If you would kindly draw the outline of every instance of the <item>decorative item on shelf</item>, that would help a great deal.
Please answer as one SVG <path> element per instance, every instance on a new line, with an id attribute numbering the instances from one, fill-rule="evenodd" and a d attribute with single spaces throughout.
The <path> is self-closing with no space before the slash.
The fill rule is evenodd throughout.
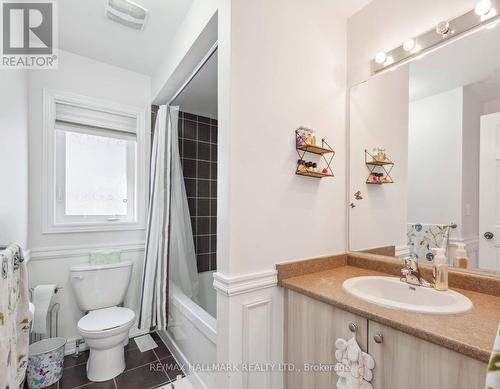
<path id="1" fill-rule="evenodd" d="M 313 131 L 314 130 L 303 127 L 299 127 L 296 131 L 296 143 L 297 147 L 304 146 L 315 146 L 316 144 L 316 139 Z"/>
<path id="2" fill-rule="evenodd" d="M 368 168 L 370 172 L 366 182 L 368 184 L 382 185 L 383 184 L 390 184 L 394 183 L 394 182 L 391 176 L 391 172 L 394 166 L 394 162 L 391 161 L 387 156 L 384 148 L 377 147 L 379 148 L 373 148 L 373 153 L 368 152 L 365 148 L 365 163 Z"/>
<path id="3" fill-rule="evenodd" d="M 323 138 L 321 141 L 321 146 L 316 145 L 316 137 L 313 130 L 301 127 L 295 131 L 296 135 L 296 150 L 299 156 L 297 163 L 296 175 L 300 175 L 318 178 L 330 177 L 334 177 L 334 175 L 330 165 L 331 165 L 335 152 Z M 321 156 L 326 164 L 325 168 L 319 168 L 317 162 L 306 161 L 305 158 L 306 153 L 316 154 Z"/>

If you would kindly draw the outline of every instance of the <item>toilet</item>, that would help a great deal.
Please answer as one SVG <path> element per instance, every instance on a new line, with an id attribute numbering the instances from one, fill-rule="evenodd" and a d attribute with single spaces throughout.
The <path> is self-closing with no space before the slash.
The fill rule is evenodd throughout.
<path id="1" fill-rule="evenodd" d="M 120 307 L 123 302 L 129 286 L 133 266 L 132 262 L 121 262 L 112 264 L 101 265 L 87 264 L 70 267 L 70 277 L 75 293 L 78 306 L 83 311 L 88 312 L 78 323 L 78 331 L 84 339 L 90 350 L 90 354 L 87 363 L 87 376 L 89 380 L 98 382 L 110 380 L 123 372 L 125 368 L 124 347 L 128 342 L 130 329 L 133 325 L 135 320 L 135 312 L 128 308 Z"/>

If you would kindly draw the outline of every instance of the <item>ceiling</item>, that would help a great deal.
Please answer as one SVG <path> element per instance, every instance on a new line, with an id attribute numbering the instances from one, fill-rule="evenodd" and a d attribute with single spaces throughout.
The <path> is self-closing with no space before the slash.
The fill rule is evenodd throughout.
<path id="1" fill-rule="evenodd" d="M 169 48 L 169 44 L 194 0 L 132 0 L 149 10 L 149 16 L 143 31 L 134 30 L 113 22 L 105 17 L 106 0 L 64 0 L 58 2 L 59 12 L 59 47 L 63 50 L 147 75 L 153 75 L 165 53 Z"/>
<path id="2" fill-rule="evenodd" d="M 357 12 L 373 1 L 374 0 L 332 0 L 336 8 L 340 15 L 346 18 L 350 17 Z"/>
<path id="3" fill-rule="evenodd" d="M 217 52 L 215 52 L 176 99 L 174 100 L 173 105 L 178 105 L 181 111 L 207 117 L 217 119 Z"/>
<path id="4" fill-rule="evenodd" d="M 194 0 L 132 0 L 149 10 L 149 16 L 143 31 L 134 30 L 111 21 L 104 16 L 107 0 L 64 0 L 58 2 L 59 12 L 59 47 L 63 50 L 150 76 L 154 74 L 168 49 L 176 31 L 181 24 Z M 331 0 L 340 15 L 347 18 L 358 11 L 373 0 Z"/>

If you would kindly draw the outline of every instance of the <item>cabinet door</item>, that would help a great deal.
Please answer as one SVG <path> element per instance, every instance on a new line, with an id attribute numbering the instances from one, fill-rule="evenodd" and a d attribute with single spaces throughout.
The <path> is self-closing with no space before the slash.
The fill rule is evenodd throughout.
<path id="1" fill-rule="evenodd" d="M 285 389 L 334 389 L 338 378 L 333 369 L 336 363 L 335 356 L 335 342 L 337 338 L 350 339 L 353 335 L 349 328 L 349 324 L 355 324 L 357 328 L 356 337 L 362 349 L 366 351 L 367 320 L 351 313 L 342 310 L 290 290 L 285 290 L 285 361 L 295 366 L 295 371 L 285 373 Z M 318 369 L 324 367 L 323 371 L 307 371 L 308 367 Z"/>
<path id="2" fill-rule="evenodd" d="M 374 389 L 484 389 L 486 368 L 486 364 L 437 345 L 371 321 L 369 323 L 368 350 L 375 360 L 375 365 L 372 384 Z"/>

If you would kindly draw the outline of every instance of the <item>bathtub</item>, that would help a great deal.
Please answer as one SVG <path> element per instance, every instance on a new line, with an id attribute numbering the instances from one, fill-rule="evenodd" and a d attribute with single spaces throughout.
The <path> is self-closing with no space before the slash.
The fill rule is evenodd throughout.
<path id="1" fill-rule="evenodd" d="M 213 272 L 200 273 L 200 284 L 199 305 L 184 294 L 181 289 L 171 282 L 169 300 L 169 322 L 167 331 L 163 331 L 159 334 L 167 344 L 179 363 L 184 364 L 184 369 L 188 377 L 195 388 L 206 389 L 215 389 L 215 378 L 213 374 L 200 367 L 206 367 L 216 363 L 216 318 L 207 311 L 215 312 L 215 301 L 216 295 L 213 286 Z"/>

